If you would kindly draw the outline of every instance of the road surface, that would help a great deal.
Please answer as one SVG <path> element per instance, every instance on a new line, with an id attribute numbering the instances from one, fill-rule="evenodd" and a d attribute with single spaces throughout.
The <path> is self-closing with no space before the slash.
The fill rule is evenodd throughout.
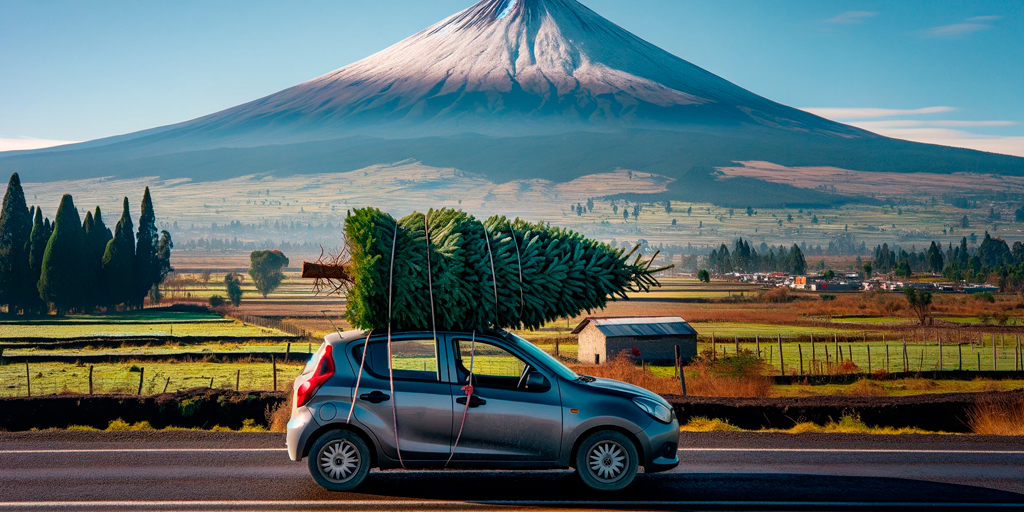
<path id="1" fill-rule="evenodd" d="M 673 472 L 639 476 L 629 489 L 604 495 L 587 490 L 572 473 L 564 471 L 536 472 L 373 472 L 358 493 L 329 493 L 316 486 L 308 476 L 305 464 L 288 461 L 282 435 L 199 432 L 136 432 L 108 433 L 51 431 L 31 433 L 0 433 L 0 512 L 8 510 L 422 510 L 451 509 L 482 510 L 535 507 L 539 509 L 806 510 L 1024 510 L 1024 438 L 992 438 L 973 436 L 875 436 L 808 434 L 800 435 L 733 433 L 684 434 L 680 456 L 684 463 Z"/>

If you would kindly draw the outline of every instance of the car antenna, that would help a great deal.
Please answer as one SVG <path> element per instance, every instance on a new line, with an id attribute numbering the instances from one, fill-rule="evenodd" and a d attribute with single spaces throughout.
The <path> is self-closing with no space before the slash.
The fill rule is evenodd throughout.
<path id="1" fill-rule="evenodd" d="M 340 330 L 327 314 L 327 310 L 322 310 L 320 311 L 328 322 L 334 327 L 337 332 L 338 332 L 340 336 L 342 333 Z"/>

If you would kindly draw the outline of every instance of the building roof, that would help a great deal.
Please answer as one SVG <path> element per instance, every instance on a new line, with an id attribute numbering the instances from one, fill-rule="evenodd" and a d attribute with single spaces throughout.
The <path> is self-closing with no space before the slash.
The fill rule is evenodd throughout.
<path id="1" fill-rule="evenodd" d="M 633 337 L 656 336 L 685 335 L 696 335 L 697 333 L 683 318 L 676 316 L 637 316 L 633 317 L 587 317 L 571 332 L 578 335 L 587 325 L 592 324 L 607 337 L 615 337 L 626 336 Z"/>

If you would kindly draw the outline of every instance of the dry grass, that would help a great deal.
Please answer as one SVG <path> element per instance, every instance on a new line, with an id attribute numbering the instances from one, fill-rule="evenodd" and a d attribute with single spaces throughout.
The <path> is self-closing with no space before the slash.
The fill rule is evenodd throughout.
<path id="1" fill-rule="evenodd" d="M 1024 401 L 994 400 L 977 404 L 969 414 L 969 424 L 973 432 L 977 434 L 1014 436 L 1024 435 Z"/>
<path id="2" fill-rule="evenodd" d="M 282 433 L 286 431 L 288 422 L 290 418 L 294 394 L 293 391 L 293 384 L 289 383 L 285 390 L 287 398 L 276 407 L 272 409 L 268 406 L 266 413 L 267 422 L 269 426 L 269 431 Z"/>
<path id="3" fill-rule="evenodd" d="M 774 382 L 763 374 L 766 372 L 765 364 L 749 351 L 742 351 L 739 356 L 720 357 L 713 359 L 707 353 L 688 367 L 691 371 L 687 381 L 687 391 L 689 395 L 717 397 L 769 397 Z"/>
<path id="4" fill-rule="evenodd" d="M 679 394 L 679 380 L 674 377 L 662 377 L 656 376 L 635 363 L 633 359 L 627 352 L 623 352 L 602 365 L 585 365 L 579 364 L 569 365 L 575 372 L 596 377 L 616 380 L 639 386 L 659 394 Z"/>
<path id="5" fill-rule="evenodd" d="M 760 431 L 769 432 L 779 432 L 792 434 L 811 433 L 844 433 L 867 434 L 922 434 L 941 433 L 912 428 L 900 428 L 869 426 L 855 416 L 843 416 L 838 422 L 832 421 L 825 425 L 820 425 L 810 422 L 801 422 L 788 429 L 765 429 Z M 702 432 L 739 431 L 744 430 L 729 423 L 725 420 L 711 419 L 704 417 L 695 417 L 679 428 L 683 432 Z"/>

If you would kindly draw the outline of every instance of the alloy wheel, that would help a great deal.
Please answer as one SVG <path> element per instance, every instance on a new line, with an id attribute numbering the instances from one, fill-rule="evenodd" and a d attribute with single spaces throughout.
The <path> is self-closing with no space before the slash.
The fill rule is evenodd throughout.
<path id="1" fill-rule="evenodd" d="M 336 483 L 341 483 L 350 479 L 359 470 L 361 462 L 359 452 L 353 443 L 348 440 L 338 440 L 325 445 L 321 450 L 319 456 L 319 465 L 322 475 L 327 479 Z"/>
<path id="2" fill-rule="evenodd" d="M 605 440 L 598 443 L 591 449 L 588 455 L 588 467 L 592 475 L 597 479 L 606 483 L 615 481 L 623 476 L 629 462 L 627 453 L 619 443 L 609 440 Z"/>

